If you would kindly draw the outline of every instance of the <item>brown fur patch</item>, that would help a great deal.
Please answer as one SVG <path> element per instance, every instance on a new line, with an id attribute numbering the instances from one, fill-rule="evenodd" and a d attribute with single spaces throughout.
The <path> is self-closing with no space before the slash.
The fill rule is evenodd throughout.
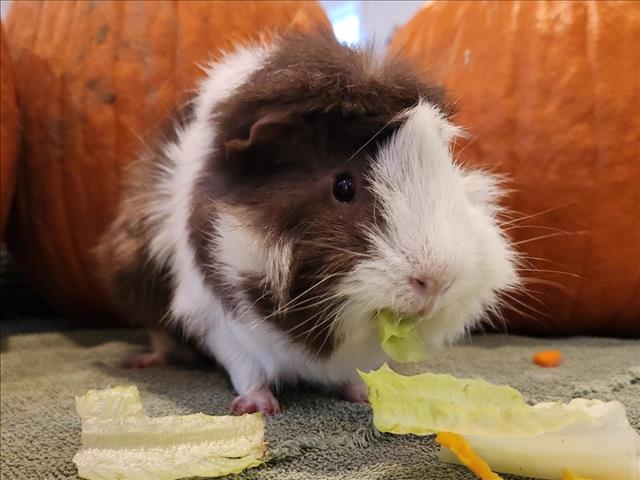
<path id="1" fill-rule="evenodd" d="M 177 141 L 177 131 L 193 120 L 193 107 L 190 101 L 181 107 L 174 109 L 169 117 L 153 135 L 149 142 L 153 147 L 127 168 L 124 177 L 118 215 L 103 235 L 95 249 L 100 279 L 113 305 L 132 325 L 156 328 L 167 313 L 171 296 L 171 287 L 167 263 L 157 264 L 149 257 L 149 246 L 156 228 L 155 221 L 149 214 L 149 206 L 163 200 L 154 193 L 153 188 L 170 160 L 164 154 L 162 147 L 168 143 Z"/>
<path id="2" fill-rule="evenodd" d="M 101 277 L 113 304 L 132 325 L 155 328 L 164 316 L 168 308 L 170 296 L 170 289 L 166 267 L 158 267 L 152 264 L 146 252 L 145 237 L 141 227 L 134 218 L 121 213 L 104 236 L 96 251 L 100 268 Z"/>

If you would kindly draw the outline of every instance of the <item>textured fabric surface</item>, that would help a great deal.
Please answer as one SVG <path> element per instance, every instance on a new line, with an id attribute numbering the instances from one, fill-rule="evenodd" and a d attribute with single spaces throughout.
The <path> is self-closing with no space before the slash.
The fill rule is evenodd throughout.
<path id="1" fill-rule="evenodd" d="M 80 445 L 80 423 L 74 412 L 74 397 L 90 389 L 133 383 L 139 387 L 146 411 L 151 415 L 196 413 L 226 414 L 233 395 L 224 374 L 206 365 L 187 365 L 132 371 L 121 368 L 122 360 L 144 348 L 145 335 L 140 331 L 128 332 L 115 330 L 28 334 L 3 334 L 1 348 L 1 478 L 6 479 L 76 479 L 77 475 L 71 459 Z M 290 389 L 279 395 L 284 409 L 283 414 L 267 420 L 267 435 L 273 460 L 258 468 L 245 472 L 240 478 L 254 479 L 474 479 L 463 467 L 442 464 L 436 460 L 437 448 L 431 437 L 398 436 L 376 433 L 371 426 L 371 416 L 368 407 L 330 398 L 312 389 Z M 425 363 L 403 369 L 406 374 L 422 371 L 448 372 L 458 376 L 480 376 L 493 383 L 507 383 L 520 390 L 532 401 L 565 400 L 578 396 L 620 400 L 626 405 L 631 422 L 637 429 L 640 425 L 640 341 L 581 338 L 554 340 L 489 335 L 472 338 L 472 342 L 433 353 Z M 530 358 L 536 350 L 558 347 L 565 355 L 565 362 L 558 369 L 543 369 L 532 364 Z"/>

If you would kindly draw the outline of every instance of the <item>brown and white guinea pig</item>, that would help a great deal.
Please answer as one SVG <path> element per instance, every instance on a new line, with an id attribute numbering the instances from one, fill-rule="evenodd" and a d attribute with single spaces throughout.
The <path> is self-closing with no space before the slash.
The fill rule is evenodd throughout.
<path id="1" fill-rule="evenodd" d="M 197 93 L 169 135 L 143 155 L 130 171 L 118 215 L 98 246 L 101 272 L 114 301 L 129 319 L 152 329 L 154 351 L 131 362 L 138 367 L 163 363 L 173 345 L 162 329 L 188 337 L 226 369 L 238 395 L 232 405 L 234 412 L 277 413 L 280 408 L 273 392 L 280 383 L 304 381 L 331 387 L 353 401 L 366 401 L 366 394 L 355 369 L 373 369 L 388 361 L 378 342 L 374 316 L 380 308 L 424 316 L 417 328 L 426 344 L 437 345 L 454 340 L 498 306 L 499 292 L 517 286 L 516 254 L 498 223 L 500 189 L 495 178 L 483 172 L 464 170 L 452 160 L 451 143 L 459 131 L 451 122 L 441 89 L 423 83 L 417 69 L 395 57 L 377 61 L 369 54 L 340 45 L 330 33 L 285 36 L 271 45 L 240 49 L 211 66 Z"/>

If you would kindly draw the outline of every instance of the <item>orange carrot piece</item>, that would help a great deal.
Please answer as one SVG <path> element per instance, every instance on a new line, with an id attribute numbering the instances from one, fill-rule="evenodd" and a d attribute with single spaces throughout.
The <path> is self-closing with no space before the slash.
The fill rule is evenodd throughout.
<path id="1" fill-rule="evenodd" d="M 544 351 L 538 352 L 533 356 L 532 361 L 536 364 L 542 367 L 546 368 L 550 368 L 557 367 L 561 363 L 562 359 L 562 355 L 560 351 L 552 350 Z"/>
<path id="2" fill-rule="evenodd" d="M 439 432 L 436 437 L 436 442 L 447 448 L 458 457 L 461 462 L 482 480 L 504 480 L 500 476 L 493 472 L 487 463 L 474 451 L 466 440 L 459 434 L 447 432 Z"/>

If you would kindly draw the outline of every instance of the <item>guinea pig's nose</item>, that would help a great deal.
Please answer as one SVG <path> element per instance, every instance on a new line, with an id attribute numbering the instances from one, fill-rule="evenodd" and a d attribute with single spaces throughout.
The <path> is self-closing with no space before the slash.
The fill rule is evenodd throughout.
<path id="1" fill-rule="evenodd" d="M 410 278 L 409 282 L 417 295 L 423 297 L 431 293 L 433 285 L 433 281 L 428 278 L 424 276 L 416 276 Z"/>

